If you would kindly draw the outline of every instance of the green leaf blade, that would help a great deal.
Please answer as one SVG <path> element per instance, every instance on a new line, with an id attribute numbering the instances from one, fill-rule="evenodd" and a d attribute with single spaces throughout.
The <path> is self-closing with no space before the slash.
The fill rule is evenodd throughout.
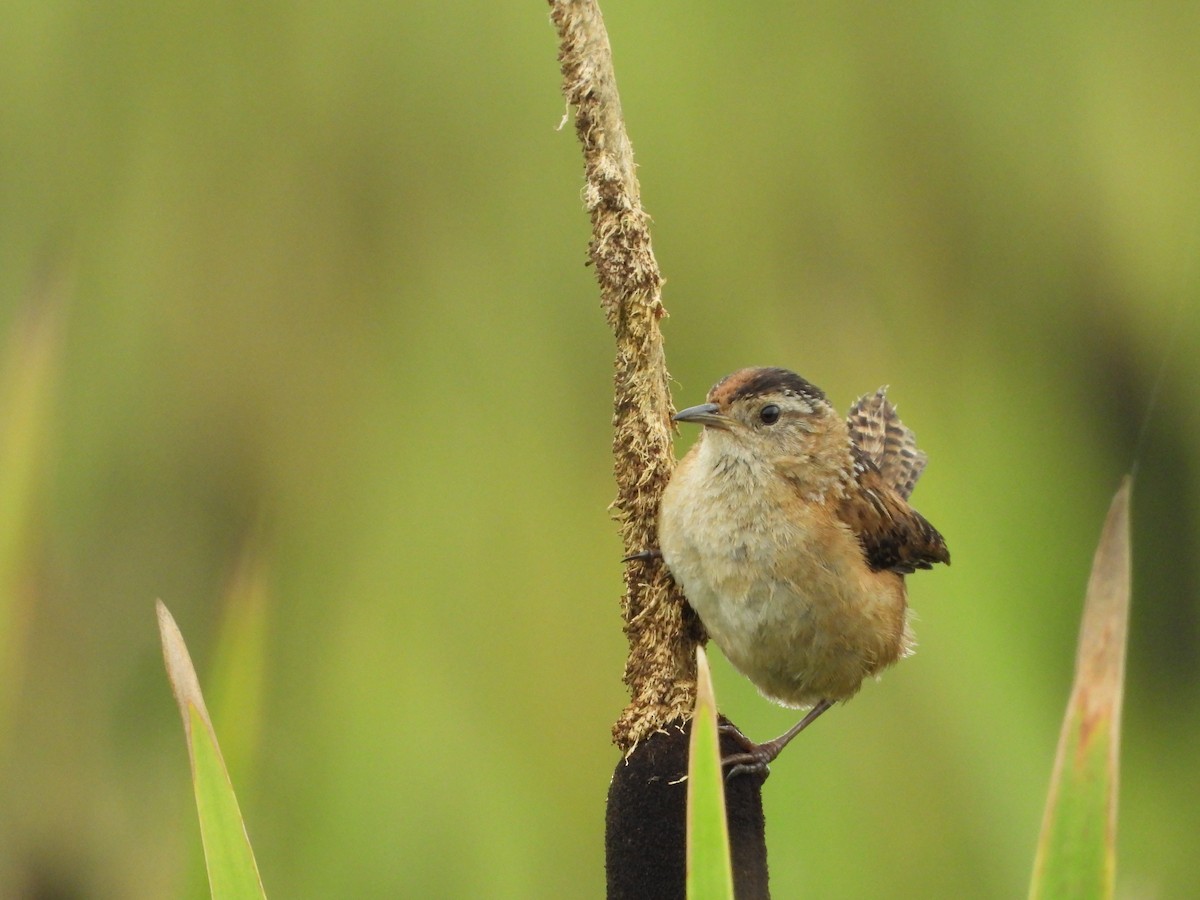
<path id="1" fill-rule="evenodd" d="M 733 897 L 733 880 L 717 720 L 717 708 L 704 648 L 697 647 L 697 698 L 692 723 L 689 755 L 688 800 L 687 896 L 691 900 L 722 900 Z"/>
<path id="2" fill-rule="evenodd" d="M 183 720 L 191 764 L 195 794 L 211 894 L 214 900 L 265 900 L 265 893 L 231 782 L 199 686 L 199 682 L 179 629 L 164 604 L 158 601 L 157 611 L 166 668 Z"/>
<path id="3" fill-rule="evenodd" d="M 1106 898 L 1114 896 L 1116 862 L 1115 851 L 1119 756 L 1119 738 L 1130 597 L 1130 560 L 1129 515 L 1131 483 L 1127 477 L 1112 502 L 1097 549 L 1087 591 L 1077 656 L 1075 680 L 1062 727 L 1030 888 L 1030 900 L 1083 897 Z"/>
<path id="4" fill-rule="evenodd" d="M 193 762 L 193 782 L 212 897 L 216 900 L 258 900 L 265 897 L 252 849 L 246 832 L 232 784 L 229 778 L 214 734 L 201 713 L 195 706 L 190 706 L 190 744 Z"/>

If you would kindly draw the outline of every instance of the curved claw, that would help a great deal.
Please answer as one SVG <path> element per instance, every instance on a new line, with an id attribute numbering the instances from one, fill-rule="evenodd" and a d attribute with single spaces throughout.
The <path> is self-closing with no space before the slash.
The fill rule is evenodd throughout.
<path id="1" fill-rule="evenodd" d="M 759 746 L 744 734 L 737 726 L 729 722 L 723 722 L 718 725 L 718 731 L 721 736 L 727 735 L 739 745 L 744 753 L 749 753 L 754 751 Z"/>
<path id="2" fill-rule="evenodd" d="M 780 753 L 784 746 L 775 741 L 769 741 L 763 744 L 756 745 L 752 744 L 745 752 L 731 755 L 722 759 L 722 767 L 728 766 L 729 770 L 726 775 L 727 782 L 739 775 L 746 774 L 760 775 L 765 779 L 770 774 L 769 765 Z"/>
<path id="3" fill-rule="evenodd" d="M 662 551 L 656 548 L 652 548 L 628 555 L 621 560 L 624 563 L 635 561 L 648 562 L 655 559 L 662 559 Z"/>
<path id="4" fill-rule="evenodd" d="M 745 774 L 752 775 L 760 775 L 764 782 L 770 774 L 770 770 L 767 762 L 754 762 L 752 763 L 740 763 L 732 766 L 729 770 L 725 778 L 726 782 L 732 781 L 736 776 Z"/>

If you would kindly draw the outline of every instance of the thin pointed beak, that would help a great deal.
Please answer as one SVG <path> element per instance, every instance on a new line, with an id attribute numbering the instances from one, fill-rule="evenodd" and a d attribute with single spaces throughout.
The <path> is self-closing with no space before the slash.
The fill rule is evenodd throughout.
<path id="1" fill-rule="evenodd" d="M 713 403 L 707 403 L 687 408 L 677 413 L 673 418 L 674 423 L 684 422 L 698 424 L 723 430 L 732 430 L 732 419 L 720 413 L 718 405 Z"/>

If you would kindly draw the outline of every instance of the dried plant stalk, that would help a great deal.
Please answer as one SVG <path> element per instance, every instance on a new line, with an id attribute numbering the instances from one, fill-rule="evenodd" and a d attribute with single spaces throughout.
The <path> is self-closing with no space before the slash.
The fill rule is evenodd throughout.
<path id="1" fill-rule="evenodd" d="M 599 6 L 592 0 L 550 0 L 552 21 L 557 30 L 564 96 L 576 109 L 576 131 L 583 148 L 586 185 L 583 194 L 594 232 L 588 251 L 600 285 L 602 306 L 616 340 L 614 391 L 614 472 L 619 492 L 612 506 L 628 553 L 657 548 L 657 513 L 661 495 L 673 468 L 670 392 L 659 321 L 667 314 L 661 300 L 663 280 L 651 247 L 647 213 L 642 209 L 631 145 L 623 121 L 608 38 Z M 689 716 L 695 700 L 695 646 L 703 637 L 701 626 L 660 563 L 633 563 L 626 569 L 622 610 L 629 647 L 625 676 L 632 700 L 612 729 L 615 743 L 627 752 L 653 732 Z"/>

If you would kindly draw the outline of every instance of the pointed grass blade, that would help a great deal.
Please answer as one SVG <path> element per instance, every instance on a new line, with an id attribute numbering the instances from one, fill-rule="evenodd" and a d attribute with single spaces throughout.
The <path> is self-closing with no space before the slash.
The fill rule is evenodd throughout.
<path id="1" fill-rule="evenodd" d="M 704 648 L 697 646 L 697 699 L 693 717 L 689 751 L 687 849 L 687 897 L 691 900 L 714 900 L 733 897 L 733 881 L 717 721 L 717 708 Z"/>
<path id="2" fill-rule="evenodd" d="M 1034 867 L 1030 896 L 1033 900 L 1082 897 L 1107 899 L 1113 895 L 1115 879 L 1115 844 L 1120 725 L 1130 593 L 1130 554 L 1129 519 L 1131 480 L 1126 477 L 1112 502 L 1097 549 L 1088 585 L 1076 661 L 1075 680 L 1061 731 Z"/>
<path id="3" fill-rule="evenodd" d="M 194 787 L 211 893 L 214 900 L 228 900 L 266 897 L 236 799 L 199 686 L 198 680 L 180 631 L 164 604 L 158 600 L 156 607 L 165 663 L 172 688 L 182 716 L 192 769 Z"/>

